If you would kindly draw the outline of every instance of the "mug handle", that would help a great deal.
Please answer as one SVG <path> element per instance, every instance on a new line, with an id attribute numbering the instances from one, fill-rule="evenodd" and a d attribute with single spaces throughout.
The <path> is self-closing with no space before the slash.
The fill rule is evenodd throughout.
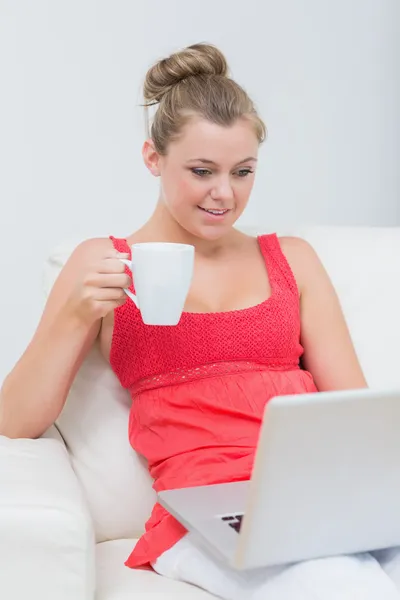
<path id="1" fill-rule="evenodd" d="M 138 300 L 136 295 L 132 293 L 129 289 L 125 288 L 123 290 L 128 297 L 132 300 L 138 309 L 139 309 L 139 305 Z M 120 261 L 131 270 L 131 263 L 130 261 L 125 259 L 119 258 Z"/>

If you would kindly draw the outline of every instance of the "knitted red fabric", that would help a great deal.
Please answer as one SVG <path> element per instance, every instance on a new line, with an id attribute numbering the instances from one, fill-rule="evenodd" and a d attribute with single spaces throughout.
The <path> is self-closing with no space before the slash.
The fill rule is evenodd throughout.
<path id="1" fill-rule="evenodd" d="M 277 236 L 273 234 L 258 237 L 259 247 L 264 257 L 272 294 L 263 302 L 247 309 L 214 313 L 184 313 L 176 327 L 149 326 L 143 324 L 139 311 L 130 300 L 115 311 L 114 329 L 110 357 L 111 365 L 123 386 L 131 391 L 133 401 L 129 424 L 129 436 L 132 447 L 147 459 L 156 490 L 249 479 L 265 404 L 274 395 L 316 391 L 311 375 L 299 368 L 299 360 L 303 351 L 300 341 L 300 313 L 298 289 L 290 267 L 281 250 Z M 157 503 L 143 535 L 125 564 L 132 567 L 151 562 L 183 536 L 186 530 Z M 111 237 L 115 248 L 120 252 L 131 253 L 126 240 Z"/>
<path id="2" fill-rule="evenodd" d="M 139 311 L 130 300 L 116 311 L 114 333 L 110 361 L 124 388 L 133 390 L 139 384 L 142 390 L 144 381 L 151 387 L 151 380 L 165 373 L 170 384 L 174 374 L 186 373 L 191 369 L 221 361 L 252 361 L 270 366 L 284 366 L 291 368 L 297 366 L 302 349 L 299 343 L 300 326 L 298 293 L 297 286 L 288 264 L 282 252 L 276 234 L 259 237 L 260 247 L 265 259 L 271 285 L 271 296 L 259 305 L 243 310 L 213 313 L 183 313 L 179 324 L 175 327 L 151 326 L 143 324 Z M 111 238 L 116 249 L 121 252 L 130 253 L 126 240 Z"/>

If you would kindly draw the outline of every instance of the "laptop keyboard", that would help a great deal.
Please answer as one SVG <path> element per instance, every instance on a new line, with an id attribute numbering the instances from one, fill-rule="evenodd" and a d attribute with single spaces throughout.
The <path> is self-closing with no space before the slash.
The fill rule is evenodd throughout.
<path id="1" fill-rule="evenodd" d="M 232 515 L 228 515 L 221 517 L 221 520 L 225 522 L 237 532 L 239 533 L 241 526 L 243 515 L 244 514 L 236 514 Z"/>

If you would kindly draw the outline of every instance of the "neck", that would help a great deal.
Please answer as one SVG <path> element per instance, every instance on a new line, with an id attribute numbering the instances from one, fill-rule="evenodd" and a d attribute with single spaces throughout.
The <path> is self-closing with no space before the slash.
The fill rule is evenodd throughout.
<path id="1" fill-rule="evenodd" d="M 227 248 L 232 243 L 232 237 L 236 237 L 238 232 L 232 229 L 221 238 L 214 240 L 205 240 L 192 234 L 179 225 L 179 224 L 172 216 L 162 200 L 159 200 L 153 214 L 144 226 L 135 234 L 135 238 L 139 238 L 148 241 L 174 242 L 177 243 L 189 244 L 195 246 L 197 252 L 207 256 L 215 255 Z"/>

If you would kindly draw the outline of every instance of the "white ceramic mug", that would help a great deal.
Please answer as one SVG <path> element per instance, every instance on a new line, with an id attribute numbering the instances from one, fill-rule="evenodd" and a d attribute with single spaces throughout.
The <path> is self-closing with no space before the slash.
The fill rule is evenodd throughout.
<path id="1" fill-rule="evenodd" d="M 143 322 L 149 325 L 177 325 L 181 316 L 192 279 L 194 262 L 194 246 L 176 243 L 148 242 L 133 244 L 131 248 L 132 261 L 120 259 L 132 272 L 136 295 L 126 288 L 124 291 L 140 310 Z"/>

